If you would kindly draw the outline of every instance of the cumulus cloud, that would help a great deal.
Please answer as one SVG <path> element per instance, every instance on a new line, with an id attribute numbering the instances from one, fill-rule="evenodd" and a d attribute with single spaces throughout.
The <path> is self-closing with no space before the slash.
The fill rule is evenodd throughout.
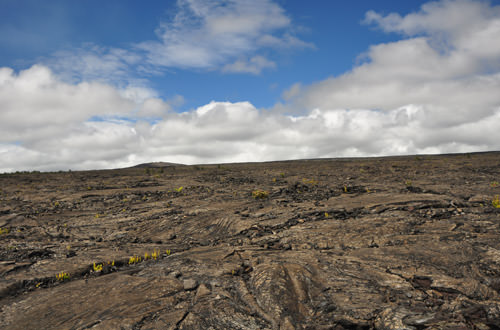
<path id="1" fill-rule="evenodd" d="M 139 163 L 159 160 L 191 164 L 196 163 L 207 163 L 347 156 L 355 156 L 462 151 L 472 151 L 498 145 L 498 130 L 496 126 L 500 119 L 500 110 L 478 121 L 436 130 L 426 124 L 433 118 L 422 106 L 410 105 L 389 111 L 357 110 L 313 110 L 304 115 L 288 115 L 256 109 L 250 102 L 211 102 L 192 111 L 182 113 L 166 112 L 160 121 L 152 122 L 137 117 L 134 121 L 111 117 L 97 121 L 89 119 L 95 111 L 88 111 L 86 119 L 76 114 L 74 118 L 52 126 L 47 135 L 44 129 L 45 121 L 35 121 L 25 125 L 34 131 L 18 135 L 14 142 L 8 123 L 0 120 L 0 171 L 28 170 L 37 169 L 41 170 L 111 168 L 129 166 Z M 145 100 L 140 106 L 153 113 L 164 111 L 165 106 L 160 99 L 151 98 Z M 128 111 L 133 112 L 134 103 L 115 90 L 112 96 L 130 107 Z M 83 100 L 77 89 L 72 94 L 73 101 Z M 55 104 L 54 111 L 61 111 L 69 104 Z M 19 97 L 17 103 L 9 103 L 12 108 L 22 104 Z M 10 79 L 22 79 L 22 73 Z M 95 98 L 92 102 L 100 101 Z"/>
<path id="2" fill-rule="evenodd" d="M 480 65 L 493 65 L 493 68 L 485 68 L 498 70 L 500 63 L 498 56 L 500 52 L 500 44 L 492 41 L 497 40 L 500 30 L 500 6 L 491 6 L 489 2 L 483 1 L 459 0 L 444 0 L 436 2 L 430 2 L 422 6 L 419 12 L 409 14 L 403 17 L 395 13 L 383 16 L 373 11 L 366 12 L 364 23 L 375 24 L 385 32 L 395 32 L 407 36 L 425 36 L 428 43 L 436 50 L 444 52 L 451 59 L 456 61 L 460 60 L 465 61 L 454 64 L 470 65 L 469 70 L 474 71 L 481 69 Z M 457 58 L 461 56 L 465 58 Z"/>
<path id="3" fill-rule="evenodd" d="M 263 47 L 272 47 L 276 48 L 293 47 L 302 48 L 313 46 L 301 40 L 291 34 L 291 20 L 279 5 L 269 0 L 257 0 L 249 2 L 242 0 L 207 1 L 201 0 L 178 0 L 178 12 L 172 20 L 162 22 L 156 32 L 160 40 L 140 43 L 137 47 L 145 51 L 149 63 L 158 66 L 186 68 L 216 69 L 223 67 L 226 72 L 246 72 L 253 73 L 267 67 L 273 67 L 272 62 L 260 56 L 255 55 L 249 63 L 238 62 L 240 57 L 253 54 Z M 231 64 L 224 66 L 229 63 L 233 63 L 234 70 L 231 70 Z"/>
<path id="4" fill-rule="evenodd" d="M 371 11 L 366 14 L 365 23 L 371 23 L 388 32 L 399 32 L 407 38 L 399 41 L 372 46 L 364 56 L 367 61 L 341 76 L 331 78 L 299 89 L 295 86 L 284 94 L 289 96 L 287 109 L 297 112 L 313 109 L 329 110 L 348 109 L 354 114 L 368 111 L 388 115 L 402 108 L 410 106 L 419 108 L 420 116 L 411 122 L 422 127 L 419 132 L 436 137 L 435 143 L 441 143 L 443 139 L 457 143 L 456 151 L 466 144 L 460 134 L 456 134 L 458 128 L 477 128 L 486 120 L 493 120 L 500 109 L 500 46 L 495 41 L 500 34 L 500 6 L 492 6 L 487 2 L 463 0 L 445 0 L 424 4 L 418 12 L 402 16 L 394 13 L 385 16 Z M 427 129 L 447 131 L 444 136 L 424 130 Z M 483 143 L 483 147 L 498 148 L 498 143 L 490 144 Z M 426 143 L 432 144 L 432 140 L 425 138 Z M 402 125 L 401 130 L 408 129 Z"/>
<path id="5" fill-rule="evenodd" d="M 0 68 L 0 92 L 1 126 L 0 136 L 2 142 L 23 141 L 34 141 L 61 134 L 61 130 L 68 132 L 72 125 L 86 120 L 94 116 L 117 116 L 129 113 L 134 109 L 134 103 L 130 100 L 121 96 L 119 92 L 111 86 L 95 82 L 91 83 L 83 82 L 75 85 L 61 82 L 47 67 L 36 65 L 17 74 L 10 68 Z"/>
<path id="6" fill-rule="evenodd" d="M 56 158 L 65 154 L 64 150 L 57 147 L 67 141 L 72 141 L 79 151 L 83 152 L 81 142 L 83 136 L 87 136 L 87 144 L 85 149 L 91 150 L 96 143 L 93 139 L 94 133 L 101 130 L 97 126 L 99 121 L 119 127 L 129 121 L 135 121 L 145 117 L 160 117 L 168 112 L 170 105 L 144 90 L 129 88 L 121 90 L 109 85 L 97 82 L 82 82 L 77 84 L 65 83 L 48 68 L 40 65 L 36 65 L 17 74 L 11 68 L 0 68 L 0 141 L 2 153 L 2 162 L 12 159 L 6 155 L 24 153 L 28 158 L 18 158 L 18 163 L 23 164 L 19 159 L 31 159 L 41 152 Z M 111 137 L 111 134 L 100 134 L 100 138 Z M 124 122 L 120 122 L 121 118 L 129 118 Z"/>
<path id="7" fill-rule="evenodd" d="M 383 15 L 369 11 L 364 20 L 388 32 L 401 33 L 404 38 L 396 42 L 374 45 L 364 54 L 366 61 L 342 75 L 309 85 L 296 84 L 283 94 L 285 102 L 269 110 L 256 109 L 250 102 L 213 102 L 183 113 L 170 112 L 171 105 L 147 89 L 114 87 L 103 82 L 66 82 L 54 75 L 50 69 L 39 65 L 18 73 L 8 68 L 0 68 L 0 171 L 31 169 L 43 170 L 104 168 L 126 166 L 152 161 L 167 161 L 187 164 L 347 156 L 363 156 L 426 153 L 463 152 L 500 149 L 500 52 L 493 37 L 500 35 L 500 8 L 485 2 L 460 0 L 427 3 L 417 12 L 402 16 L 395 14 Z M 183 3 L 202 17 L 213 10 L 212 5 L 198 7 L 194 1 Z M 467 17 L 468 22 L 455 28 L 452 22 L 435 18 L 440 17 Z M 225 31 L 226 25 L 221 23 L 213 31 Z"/>

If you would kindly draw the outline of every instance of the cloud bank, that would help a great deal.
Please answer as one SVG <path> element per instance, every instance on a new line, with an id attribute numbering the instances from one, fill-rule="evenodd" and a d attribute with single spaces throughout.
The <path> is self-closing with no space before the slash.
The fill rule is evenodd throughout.
<path id="1" fill-rule="evenodd" d="M 171 112 L 172 104 L 158 98 L 152 90 L 128 86 L 122 88 L 98 81 L 69 82 L 40 64 L 18 73 L 8 68 L 0 68 L 0 171 L 108 168 L 133 165 L 141 162 L 162 161 L 185 163 L 206 163 L 346 156 L 363 156 L 426 153 L 463 152 L 500 149 L 500 45 L 494 42 L 500 34 L 500 6 L 492 6 L 487 2 L 464 0 L 444 0 L 425 4 L 418 12 L 402 16 L 395 14 L 383 15 L 371 11 L 366 13 L 364 23 L 387 32 L 400 34 L 403 38 L 396 42 L 374 45 L 363 55 L 363 61 L 349 72 L 306 86 L 296 84 L 284 93 L 284 102 L 270 109 L 257 109 L 249 102 L 213 102 L 184 113 Z M 168 45 L 197 46 L 193 41 L 202 28 L 224 35 L 232 50 L 221 55 L 202 57 L 175 64 L 197 66 L 224 65 L 228 70 L 252 72 L 273 64 L 264 58 L 244 57 L 245 52 L 266 39 L 262 30 L 286 26 L 288 20 L 279 7 L 269 8 L 278 19 L 269 26 L 259 27 L 249 20 L 244 33 L 237 30 L 233 34 L 223 18 L 226 10 L 237 11 L 193 1 L 182 1 L 188 15 L 199 15 L 194 28 L 183 30 L 187 19 L 181 15 L 158 33 L 168 40 L 174 36 L 173 29 L 177 29 L 189 37 L 175 42 L 149 44 L 151 54 L 168 53 Z M 225 56 L 242 56 L 233 62 L 221 61 Z M 202 43 L 199 50 L 202 55 L 206 48 Z M 244 4 L 235 1 L 235 8 Z M 255 16 L 265 15 L 257 10 Z"/>

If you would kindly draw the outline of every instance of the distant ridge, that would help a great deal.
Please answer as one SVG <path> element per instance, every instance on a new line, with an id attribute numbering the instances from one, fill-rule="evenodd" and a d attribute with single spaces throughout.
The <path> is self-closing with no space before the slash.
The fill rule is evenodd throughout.
<path id="1" fill-rule="evenodd" d="M 130 168 L 159 168 L 173 166 L 184 166 L 184 164 L 175 163 L 165 162 L 152 162 L 148 163 L 144 163 L 133 166 Z"/>
<path id="2" fill-rule="evenodd" d="M 496 154 L 500 153 L 500 149 L 495 151 L 483 151 L 459 153 L 426 154 L 415 154 L 393 155 L 369 156 L 347 157 L 312 158 L 287 159 L 267 161 L 253 161 L 241 162 L 227 163 L 213 164 L 215 163 L 207 164 L 193 164 L 193 166 L 210 165 L 227 165 L 234 164 L 275 163 L 305 162 L 316 161 L 326 161 L 324 160 L 336 161 L 368 160 L 396 159 L 427 157 L 438 157 L 443 156 L 447 157 L 460 156 L 477 156 L 491 154 Z M 127 168 L 158 168 L 174 166 L 189 166 L 185 164 L 165 162 L 152 162 L 148 163 L 143 163 Z"/>

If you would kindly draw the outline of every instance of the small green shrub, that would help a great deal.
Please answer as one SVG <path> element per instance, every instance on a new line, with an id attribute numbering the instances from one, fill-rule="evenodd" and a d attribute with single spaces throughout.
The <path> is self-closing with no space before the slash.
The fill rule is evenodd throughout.
<path id="1" fill-rule="evenodd" d="M 93 271 L 96 272 L 101 272 L 103 268 L 103 266 L 104 265 L 100 264 L 93 263 Z"/>
<path id="2" fill-rule="evenodd" d="M 70 277 L 69 273 L 63 272 L 62 272 L 58 274 L 57 273 L 56 278 L 57 280 L 62 282 L 66 280 L 69 280 L 70 278 Z"/>
<path id="3" fill-rule="evenodd" d="M 492 206 L 496 208 L 500 208 L 500 196 L 498 195 L 496 195 L 494 199 L 492 201 Z"/>
<path id="4" fill-rule="evenodd" d="M 129 258 L 129 265 L 132 264 L 138 263 L 142 261 L 142 258 L 139 256 L 133 256 Z"/>
<path id="5" fill-rule="evenodd" d="M 147 251 L 144 255 L 144 259 L 140 256 L 135 255 L 130 257 L 129 260 L 128 264 L 130 265 L 144 261 L 151 260 L 158 260 L 156 259 L 160 258 L 160 250 L 154 249 L 152 253 L 150 255 Z M 166 250 L 167 257 L 169 254 L 170 256 L 170 250 Z M 114 260 L 112 264 L 113 266 L 114 264 Z"/>
<path id="6" fill-rule="evenodd" d="M 267 199 L 269 196 L 269 192 L 262 190 L 256 190 L 252 192 L 252 197 L 255 199 Z"/>
<path id="7" fill-rule="evenodd" d="M 160 255 L 160 251 L 155 249 L 154 250 L 152 254 L 151 253 L 151 258 L 155 260 L 157 260 L 157 259 Z"/>

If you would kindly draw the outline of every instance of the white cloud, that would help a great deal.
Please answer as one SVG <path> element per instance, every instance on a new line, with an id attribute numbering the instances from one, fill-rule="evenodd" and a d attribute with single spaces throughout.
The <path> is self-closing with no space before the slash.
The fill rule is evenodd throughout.
<path id="1" fill-rule="evenodd" d="M 395 12 L 388 15 L 384 16 L 373 11 L 368 11 L 365 16 L 365 22 L 369 24 L 373 23 L 378 24 L 380 28 L 387 32 L 398 32 L 409 36 L 413 36 L 421 34 L 441 34 L 446 33 L 447 37 L 452 37 L 460 39 L 461 36 L 472 35 L 488 27 L 493 21 L 498 20 L 498 15 L 500 11 L 499 7 L 492 7 L 489 2 L 483 1 L 461 0 L 442 0 L 425 3 L 418 12 L 411 13 L 403 17 Z"/>
<path id="2" fill-rule="evenodd" d="M 146 112 L 148 116 L 155 115 L 169 110 L 170 105 L 156 98 L 155 94 L 143 89 L 133 88 L 128 88 L 121 90 L 106 84 L 95 82 L 83 82 L 76 84 L 66 83 L 56 76 L 47 67 L 36 65 L 17 74 L 11 68 L 0 68 L 0 143 L 13 143 L 20 140 L 25 146 L 34 143 L 43 143 L 46 139 L 61 138 L 72 132 L 86 122 L 94 118 L 115 118 L 126 117 L 130 118 L 141 117 L 141 112 Z"/>
<path id="3" fill-rule="evenodd" d="M 259 54 L 264 49 L 292 49 L 314 48 L 313 44 L 301 40 L 292 34 L 292 24 L 284 9 L 271 0 L 258 0 L 254 1 L 234 0 L 213 1 L 201 0 L 177 0 L 175 16 L 161 21 L 156 31 L 158 39 L 132 44 L 124 48 L 105 47 L 92 43 L 85 43 L 76 48 L 69 48 L 55 52 L 51 56 L 38 59 L 42 64 L 50 68 L 54 73 L 67 82 L 76 83 L 84 81 L 95 81 L 116 86 L 123 89 L 129 86 L 137 88 L 147 88 L 148 84 L 147 77 L 163 75 L 168 68 L 219 70 L 228 73 L 242 73 L 259 74 L 262 70 L 276 68 L 276 63 Z"/>
<path id="4" fill-rule="evenodd" d="M 274 68 L 277 66 L 274 62 L 267 59 L 261 56 L 255 56 L 248 60 L 244 60 L 240 59 L 233 63 L 225 65 L 222 69 L 223 72 L 238 73 L 249 73 L 257 75 L 260 74 L 263 69 L 268 68 Z"/>
<path id="5" fill-rule="evenodd" d="M 111 86 L 98 83 L 89 83 L 83 82 L 75 85 L 64 83 L 57 79 L 49 69 L 38 64 L 29 69 L 22 71 L 17 75 L 9 68 L 0 68 L 0 98 L 1 120 L 0 141 L 4 142 L 33 140 L 37 140 L 59 134 L 61 130 L 66 131 L 71 130 L 71 125 L 82 122 L 94 116 L 118 116 L 131 112 L 134 108 L 134 103 L 120 96 L 119 92 Z"/>
<path id="6" fill-rule="evenodd" d="M 388 112 L 408 104 L 420 106 L 428 121 L 425 125 L 438 129 L 475 122 L 488 117 L 497 111 L 500 104 L 500 46 L 495 42 L 500 32 L 500 6 L 491 7 L 487 2 L 460 0 L 444 0 L 423 5 L 420 11 L 402 17 L 398 14 L 391 14 L 384 16 L 374 12 L 367 12 L 365 22 L 378 24 L 385 31 L 403 33 L 408 39 L 390 43 L 373 45 L 364 56 L 369 60 L 341 76 L 328 79 L 303 88 L 298 93 L 293 87 L 288 94 L 294 94 L 288 105 L 297 112 L 315 108 L 326 110 L 339 109 L 369 109 Z"/>
<path id="7" fill-rule="evenodd" d="M 301 158 L 479 151 L 500 149 L 500 51 L 495 43 L 499 17 L 498 8 L 482 2 L 459 0 L 426 4 L 420 11 L 404 16 L 367 13 L 367 21 L 376 24 L 387 31 L 403 32 L 405 40 L 372 46 L 366 54 L 367 61 L 344 74 L 308 86 L 297 84 L 283 94 L 286 103 L 267 111 L 257 109 L 249 102 L 213 102 L 182 114 L 169 111 L 170 103 L 158 98 L 154 91 L 133 87 L 121 89 L 102 82 L 67 83 L 61 80 L 46 67 L 36 66 L 17 74 L 8 68 L 0 68 L 0 172 L 27 169 L 43 170 L 104 168 L 134 165 L 141 162 L 158 161 L 189 163 L 256 161 Z M 464 11 L 470 14 L 468 23 L 454 29 L 449 21 L 435 19 L 436 12 L 443 17 L 461 17 Z M 198 2 L 186 3 L 202 17 L 213 10 L 210 6 L 196 6 Z M 213 30 L 222 31 L 227 28 L 222 23 Z"/>
<path id="8" fill-rule="evenodd" d="M 407 36 L 426 36 L 428 43 L 436 49 L 446 53 L 452 58 L 460 55 L 465 56 L 472 61 L 483 61 L 483 64 L 493 64 L 497 70 L 500 66 L 498 55 L 500 51 L 500 43 L 494 42 L 500 33 L 500 6 L 491 6 L 489 2 L 483 1 L 461 0 L 443 0 L 424 4 L 419 12 L 409 14 L 403 17 L 395 13 L 384 16 L 372 11 L 366 12 L 365 23 L 375 23 L 383 30 L 387 32 L 397 32 Z M 460 63 L 472 65 L 471 69 L 478 69 L 477 63 Z M 494 63 L 484 63 L 490 60 Z"/>
<path id="9" fill-rule="evenodd" d="M 147 52 L 148 63 L 158 66 L 189 68 L 214 69 L 224 67 L 226 71 L 232 71 L 225 64 L 232 63 L 238 68 L 249 67 L 238 62 L 238 58 L 245 56 L 251 56 L 261 62 L 264 57 L 254 55 L 261 47 L 274 47 L 278 48 L 289 47 L 305 48 L 313 46 L 290 34 L 291 21 L 280 6 L 269 0 L 256 0 L 251 2 L 243 0 L 226 0 L 217 2 L 200 0 L 178 0 L 178 12 L 172 20 L 163 22 L 157 32 L 160 41 L 151 41 L 140 43 L 137 47 Z M 247 69 L 246 72 L 253 73 L 267 67 L 273 67 L 267 59 L 265 65 L 252 63 L 252 69 Z M 233 72 L 245 72 L 237 69 Z"/>
<path id="10" fill-rule="evenodd" d="M 13 143 L 3 135 L 0 141 L 0 171 L 8 171 L 28 169 L 50 170 L 67 169 L 111 168 L 152 161 L 166 161 L 184 163 L 204 163 L 246 161 L 257 161 L 322 157 L 356 156 L 438 152 L 461 152 L 498 147 L 500 139 L 496 123 L 500 122 L 500 109 L 478 121 L 438 129 L 428 126 L 433 114 L 422 106 L 410 105 L 388 111 L 358 110 L 313 110 L 302 116 L 257 110 L 250 102 L 211 102 L 192 111 L 183 113 L 168 112 L 156 123 L 139 120 L 135 122 L 116 119 L 101 121 L 75 120 L 69 130 L 62 130 L 62 124 L 52 130 L 52 134 L 36 140 L 22 139 L 22 143 Z M 141 106 L 154 113 L 165 110 L 160 99 L 147 99 Z M 7 128 L 1 120 L 0 128 L 2 132 Z"/>

